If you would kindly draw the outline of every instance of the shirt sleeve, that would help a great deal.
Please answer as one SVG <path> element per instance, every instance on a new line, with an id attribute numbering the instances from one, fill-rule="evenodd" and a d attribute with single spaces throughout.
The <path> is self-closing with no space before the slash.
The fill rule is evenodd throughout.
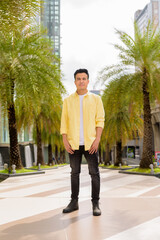
<path id="1" fill-rule="evenodd" d="M 96 117 L 96 127 L 100 127 L 104 128 L 104 124 L 105 116 L 103 104 L 100 96 L 98 96 L 97 102 Z"/>
<path id="2" fill-rule="evenodd" d="M 67 107 L 66 98 L 63 103 L 62 112 L 61 116 L 61 120 L 60 133 L 63 134 L 67 134 L 68 130 L 67 132 L 68 128 L 68 120 L 67 111 Z"/>

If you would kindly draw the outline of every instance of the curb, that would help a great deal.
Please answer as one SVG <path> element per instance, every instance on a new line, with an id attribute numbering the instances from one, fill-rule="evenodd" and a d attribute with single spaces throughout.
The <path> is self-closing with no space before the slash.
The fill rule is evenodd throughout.
<path id="1" fill-rule="evenodd" d="M 27 176 L 28 175 L 43 174 L 46 172 L 44 171 L 40 171 L 42 170 L 38 171 L 32 172 L 23 173 L 19 173 L 15 174 L 17 173 L 14 174 L 0 173 L 0 179 L 6 179 L 12 177 Z"/>
<path id="2" fill-rule="evenodd" d="M 41 168 L 40 170 L 33 168 L 27 168 L 25 169 L 38 171 L 50 170 L 57 169 L 59 167 L 54 167 L 52 168 Z"/>
<path id="3" fill-rule="evenodd" d="M 112 168 L 104 167 L 100 167 L 102 168 L 110 170 L 129 170 L 134 168 L 135 167 L 125 168 Z"/>

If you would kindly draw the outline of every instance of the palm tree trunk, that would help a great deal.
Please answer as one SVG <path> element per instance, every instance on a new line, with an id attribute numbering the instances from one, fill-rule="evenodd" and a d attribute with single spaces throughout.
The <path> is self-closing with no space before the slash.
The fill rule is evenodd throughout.
<path id="1" fill-rule="evenodd" d="M 103 163 L 102 160 L 101 147 L 99 145 L 99 151 L 98 149 L 99 155 L 99 164 L 102 164 Z"/>
<path id="2" fill-rule="evenodd" d="M 66 162 L 65 149 L 64 151 L 63 149 L 63 163 L 67 163 Z"/>
<path id="3" fill-rule="evenodd" d="M 17 128 L 16 121 L 15 110 L 14 103 L 11 104 L 13 105 L 9 105 L 8 108 L 8 116 L 9 128 L 10 146 L 10 166 L 14 165 L 12 164 L 16 165 L 16 169 L 20 169 L 23 168 L 22 162 L 21 159 L 20 151 L 18 143 L 18 139 Z"/>
<path id="4" fill-rule="evenodd" d="M 9 128 L 10 146 L 10 169 L 13 164 L 16 165 L 16 169 L 20 169 L 23 168 L 22 162 L 21 159 L 20 151 L 18 143 L 18 137 L 16 121 L 15 109 L 14 102 L 14 79 L 11 79 L 11 87 L 10 98 L 10 102 L 8 104 L 8 120 Z"/>
<path id="5" fill-rule="evenodd" d="M 110 153 L 109 144 L 107 143 L 105 147 L 105 154 L 104 165 L 110 164 L 110 159 L 111 161 L 110 157 Z"/>
<path id="6" fill-rule="evenodd" d="M 52 152 L 52 146 L 49 142 L 48 147 L 48 165 L 51 165 L 49 164 L 53 165 Z"/>
<path id="7" fill-rule="evenodd" d="M 58 148 L 56 144 L 55 146 L 55 160 L 59 165 L 58 152 Z"/>
<path id="8" fill-rule="evenodd" d="M 115 166 L 119 166 L 119 164 L 122 164 L 122 142 L 120 141 L 119 140 L 116 144 L 116 161 L 114 165 Z"/>
<path id="9" fill-rule="evenodd" d="M 60 149 L 60 163 L 63 164 L 63 153 Z"/>
<path id="10" fill-rule="evenodd" d="M 41 165 L 45 165 L 43 154 L 42 149 L 42 144 L 41 131 L 38 125 L 38 121 L 36 121 L 36 126 L 37 140 L 37 166 L 40 162 Z"/>
<path id="11" fill-rule="evenodd" d="M 150 103 L 148 87 L 147 80 L 147 74 L 146 69 L 144 69 L 143 84 L 143 102 L 144 120 L 144 128 L 143 145 L 143 149 L 142 158 L 140 163 L 140 167 L 143 168 L 149 168 L 149 165 L 152 164 L 153 164 L 152 155 L 152 129 L 151 114 Z"/>

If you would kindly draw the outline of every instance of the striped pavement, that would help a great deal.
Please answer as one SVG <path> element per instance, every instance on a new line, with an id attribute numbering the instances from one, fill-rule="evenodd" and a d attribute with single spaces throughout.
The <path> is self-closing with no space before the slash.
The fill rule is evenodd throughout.
<path id="1" fill-rule="evenodd" d="M 109 170 L 100 168 L 101 180 L 101 195 L 100 206 L 102 211 L 102 215 L 98 217 L 92 216 L 92 207 L 90 198 L 91 188 L 87 165 L 82 165 L 81 178 L 81 186 L 79 200 L 79 210 L 68 214 L 63 214 L 62 209 L 70 202 L 70 170 L 69 166 L 59 167 L 58 169 L 46 170 L 45 174 L 16 177 L 7 179 L 0 183 L 0 240 L 92 240 L 159 240 L 160 238 L 160 179 L 155 177 L 138 175 L 132 175 L 119 173 L 115 170 Z"/>

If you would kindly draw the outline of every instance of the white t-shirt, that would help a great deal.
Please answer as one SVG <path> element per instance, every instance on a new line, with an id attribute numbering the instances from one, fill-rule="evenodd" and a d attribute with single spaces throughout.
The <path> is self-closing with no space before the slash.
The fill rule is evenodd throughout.
<path id="1" fill-rule="evenodd" d="M 84 145 L 84 135 L 83 120 L 83 99 L 86 94 L 82 95 L 79 95 L 80 103 L 80 134 L 79 145 Z"/>

